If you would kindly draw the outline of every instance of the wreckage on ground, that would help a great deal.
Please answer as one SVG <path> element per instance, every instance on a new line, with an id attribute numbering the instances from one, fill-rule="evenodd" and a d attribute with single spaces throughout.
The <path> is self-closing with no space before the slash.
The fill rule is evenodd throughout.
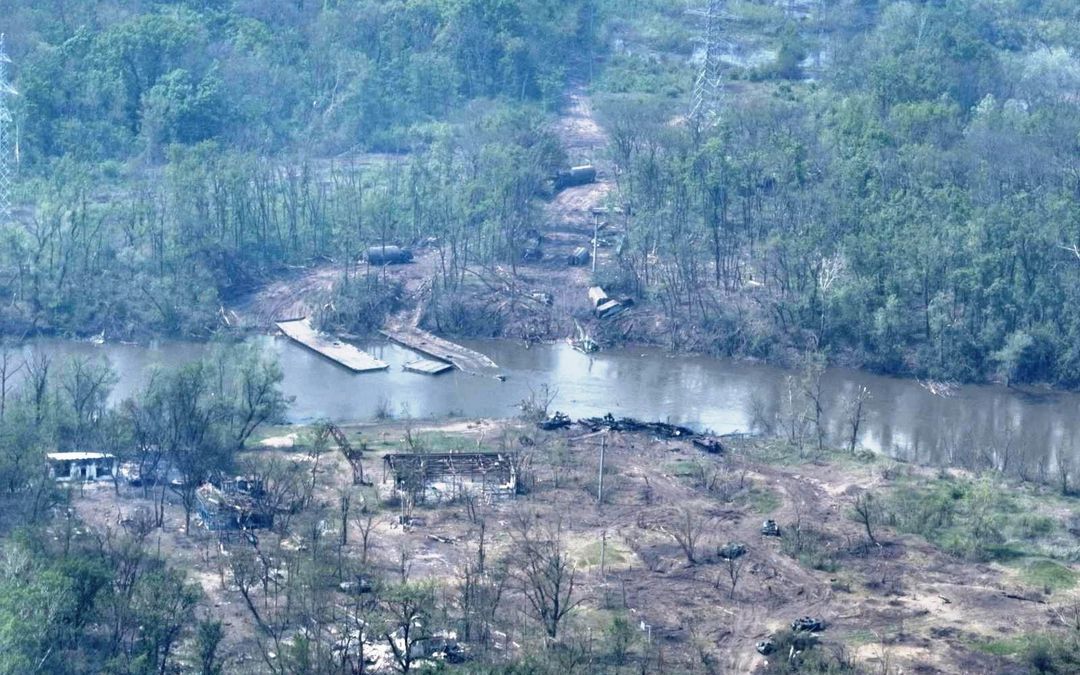
<path id="1" fill-rule="evenodd" d="M 746 554 L 747 550 L 746 545 L 738 542 L 730 542 L 725 545 L 718 548 L 717 554 L 720 559 L 725 560 L 734 560 Z"/>
<path id="2" fill-rule="evenodd" d="M 572 253 L 567 256 L 567 264 L 571 266 L 585 266 L 590 262 L 591 256 L 589 249 L 583 246 L 576 248 Z"/>
<path id="3" fill-rule="evenodd" d="M 597 352 L 600 348 L 599 344 L 595 341 L 576 319 L 574 321 L 576 335 L 567 339 L 571 347 L 575 350 L 585 354 L 589 354 Z"/>
<path id="4" fill-rule="evenodd" d="M 588 289 L 588 296 L 593 309 L 593 314 L 599 319 L 609 318 L 617 315 L 627 310 L 634 304 L 634 300 L 631 298 L 616 299 L 611 297 L 599 286 L 595 286 Z"/>
<path id="5" fill-rule="evenodd" d="M 208 530 L 215 531 L 262 529 L 272 527 L 274 519 L 274 512 L 261 503 L 259 499 L 264 493 L 263 487 L 260 481 L 246 477 L 237 477 L 219 485 L 205 483 L 196 489 L 196 507 L 201 520 Z"/>
<path id="6" fill-rule="evenodd" d="M 603 416 L 579 419 L 576 423 L 591 432 L 612 431 L 631 433 L 648 433 L 665 440 L 689 440 L 695 448 L 710 454 L 720 454 L 724 452 L 724 446 L 720 437 L 699 433 L 687 427 L 664 422 L 647 422 L 628 417 L 618 418 L 609 413 Z M 553 416 L 539 421 L 537 425 L 541 430 L 550 431 L 569 427 L 574 423 L 569 416 L 562 412 L 556 412 Z"/>
<path id="7" fill-rule="evenodd" d="M 781 537 L 781 531 L 776 521 L 772 519 L 764 520 L 760 531 L 763 536 L 776 537 Z"/>
<path id="8" fill-rule="evenodd" d="M 541 430 L 549 431 L 558 429 L 567 428 L 572 424 L 571 418 L 566 414 L 560 411 L 556 411 L 551 417 L 540 421 L 537 425 Z"/>
<path id="9" fill-rule="evenodd" d="M 793 632 L 818 632 L 825 629 L 825 624 L 822 619 L 808 616 L 804 616 L 792 621 L 790 627 Z"/>
<path id="10" fill-rule="evenodd" d="M 665 439 L 692 439 L 698 436 L 697 432 L 687 427 L 663 422 L 646 422 L 627 417 L 621 418 L 616 418 L 609 412 L 606 416 L 580 419 L 578 423 L 592 431 L 607 430 L 623 432 L 646 432 Z"/>
<path id="11" fill-rule="evenodd" d="M 394 245 L 386 245 L 384 246 L 374 246 L 367 249 L 366 256 L 367 262 L 372 265 L 382 265 L 405 264 L 413 261 L 413 255 L 410 249 L 405 248 Z"/>
<path id="12" fill-rule="evenodd" d="M 554 186 L 555 190 L 560 190 L 572 187 L 594 183 L 597 178 L 597 171 L 595 167 L 591 165 L 579 165 L 558 172 L 554 178 Z"/>

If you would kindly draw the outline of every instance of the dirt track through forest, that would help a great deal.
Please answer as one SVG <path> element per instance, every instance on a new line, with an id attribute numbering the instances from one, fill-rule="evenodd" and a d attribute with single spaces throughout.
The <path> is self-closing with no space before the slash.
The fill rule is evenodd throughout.
<path id="1" fill-rule="evenodd" d="M 578 247 L 592 248 L 594 211 L 605 206 L 614 187 L 611 168 L 603 159 L 609 139 L 597 120 L 590 98 L 582 86 L 573 86 L 567 91 L 563 112 L 551 127 L 563 145 L 571 164 L 592 164 L 599 169 L 597 183 L 567 188 L 557 193 L 543 208 L 543 223 L 545 260 L 541 262 L 535 276 L 539 286 L 550 286 L 559 312 L 565 313 L 583 304 L 584 290 L 591 282 L 590 266 L 566 268 L 561 262 Z M 344 273 L 341 262 L 333 262 L 295 271 L 262 287 L 227 308 L 239 319 L 237 328 L 263 331 L 272 330 L 277 321 L 311 316 L 328 298 L 334 284 Z M 390 318 L 387 326 L 399 328 L 416 326 L 420 317 L 419 309 L 424 297 L 425 285 L 435 274 L 436 254 L 433 250 L 417 250 L 414 264 L 391 268 L 388 272 L 404 282 L 407 307 Z M 597 250 L 601 262 L 610 254 L 603 249 Z M 530 275 L 529 265 L 520 265 L 523 274 Z M 365 274 L 365 263 L 361 262 L 356 273 Z"/>

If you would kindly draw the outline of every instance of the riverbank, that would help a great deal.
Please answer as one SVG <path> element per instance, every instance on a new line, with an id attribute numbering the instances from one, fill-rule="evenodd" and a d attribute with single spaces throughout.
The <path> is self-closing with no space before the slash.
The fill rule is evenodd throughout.
<path id="1" fill-rule="evenodd" d="M 472 663 L 516 661 L 527 654 L 552 665 L 572 651 L 575 668 L 612 673 L 650 671 L 772 672 L 767 663 L 788 657 L 785 649 L 763 657 L 755 647 L 767 638 L 786 645 L 788 623 L 808 615 L 825 623 L 802 657 L 830 663 L 839 672 L 1018 672 L 1043 635 L 1073 645 L 1078 636 L 1060 622 L 1079 601 L 1069 519 L 1077 501 L 1029 484 L 900 464 L 871 454 L 801 453 L 769 440 L 729 438 L 724 455 L 708 455 L 687 442 L 633 433 L 592 433 L 576 427 L 547 433 L 521 421 L 457 420 L 424 422 L 404 420 L 344 427 L 352 448 L 365 447 L 364 470 L 373 486 L 352 486 L 348 464 L 332 446 L 314 454 L 311 427 L 267 429 L 241 460 L 251 471 L 292 465 L 314 482 L 312 506 L 292 516 L 288 535 L 259 532 L 259 550 L 289 569 L 296 551 L 313 551 L 306 523 L 324 521 L 320 546 L 331 576 L 336 560 L 364 561 L 365 578 L 433 583 L 459 638 L 463 574 L 481 546 L 491 575 L 504 574 L 503 596 L 491 615 L 497 630 L 487 645 L 472 644 Z M 181 507 L 168 503 L 160 550 L 195 578 L 230 626 L 225 645 L 231 672 L 258 672 L 267 642 L 232 579 L 234 561 L 246 548 L 241 541 L 218 548 L 215 536 L 197 527 L 185 538 Z M 418 503 L 408 512 L 410 526 L 400 526 L 402 510 L 383 460 L 389 453 L 498 452 L 516 458 L 520 494 L 511 499 L 470 499 L 448 493 Z M 558 650 L 552 653 L 525 596 L 515 561 L 521 552 L 523 515 L 537 533 L 555 533 L 574 573 L 573 609 L 559 627 Z M 88 490 L 75 506 L 91 526 L 105 527 L 144 504 L 139 490 L 122 488 L 119 497 L 109 489 Z M 924 533 L 910 533 L 910 523 L 895 521 L 909 495 L 946 493 L 947 500 L 919 499 L 923 512 L 942 515 Z M 283 577 L 278 591 L 247 590 L 271 626 L 284 606 L 274 602 L 291 583 Z M 336 508 L 345 494 L 362 513 L 342 538 Z M 336 641 L 343 624 L 325 616 L 308 637 Z M 869 531 L 854 511 L 868 493 L 876 506 Z M 348 607 L 347 593 L 326 589 L 324 603 Z M 730 543 L 746 549 L 730 563 L 719 552 Z M 766 518 L 777 522 L 781 537 L 761 536 Z M 601 455 L 603 459 L 603 496 L 597 500 Z M 977 541 L 978 547 L 954 546 L 954 541 Z"/>
<path id="2" fill-rule="evenodd" d="M 519 402 L 547 391 L 551 407 L 579 418 L 611 414 L 651 420 L 664 420 L 721 433 L 790 429 L 793 420 L 801 436 L 815 437 L 803 413 L 808 384 L 799 373 L 735 360 L 671 354 L 661 349 L 608 350 L 586 356 L 563 342 L 527 345 L 519 340 L 467 340 L 465 345 L 497 362 L 506 381 L 451 372 L 434 377 L 409 373 L 402 368 L 417 357 L 414 352 L 382 340 L 358 342 L 358 346 L 390 366 L 386 371 L 355 375 L 282 338 L 255 336 L 250 339 L 278 362 L 283 374 L 282 391 L 294 399 L 287 418 L 298 425 L 326 418 L 337 423 L 363 422 L 387 415 L 400 419 L 505 418 L 517 415 Z M 821 426 L 829 442 L 848 444 L 853 402 L 864 393 L 856 445 L 879 453 L 927 465 L 980 470 L 988 468 L 1046 483 L 1056 482 L 1060 458 L 1071 475 L 1076 475 L 1076 450 L 1068 442 L 1080 433 L 1080 422 L 1075 413 L 1080 396 L 1059 392 L 1025 392 L 993 386 L 959 386 L 945 392 L 914 381 L 869 375 L 858 370 L 826 369 L 812 389 L 821 406 Z M 35 351 L 50 356 L 58 369 L 69 359 L 108 360 L 118 379 L 110 400 L 114 406 L 140 390 L 156 367 L 171 367 L 214 356 L 214 344 L 166 341 L 149 346 L 42 340 L 23 347 L 15 362 Z"/>

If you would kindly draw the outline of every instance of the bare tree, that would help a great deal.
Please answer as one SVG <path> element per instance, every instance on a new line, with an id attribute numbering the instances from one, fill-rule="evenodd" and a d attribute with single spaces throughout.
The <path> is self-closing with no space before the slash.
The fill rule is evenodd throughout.
<path id="1" fill-rule="evenodd" d="M 30 394 L 34 405 L 35 417 L 35 423 L 40 426 L 44 419 L 48 400 L 49 373 L 52 363 L 51 356 L 42 352 L 34 352 L 25 363 L 27 374 L 27 380 L 30 386 Z"/>
<path id="2" fill-rule="evenodd" d="M 682 550 L 689 564 L 697 564 L 697 547 L 704 533 L 707 521 L 685 507 L 680 509 L 670 526 L 663 528 L 676 542 Z"/>
<path id="3" fill-rule="evenodd" d="M 542 531 L 534 525 L 530 514 L 523 513 L 518 516 L 513 538 L 519 554 L 515 562 L 527 601 L 549 638 L 556 639 L 562 620 L 583 600 L 575 597 L 576 569 L 564 545 L 561 521 L 557 521 L 552 528 L 546 528 Z"/>
<path id="4" fill-rule="evenodd" d="M 867 491 L 856 495 L 853 502 L 853 513 L 857 522 L 861 523 L 865 529 L 869 542 L 874 545 L 878 544 L 873 532 L 873 529 L 878 520 L 879 508 L 873 493 Z"/>
<path id="5" fill-rule="evenodd" d="M 107 399 L 112 388 L 119 381 L 107 360 L 97 361 L 87 357 L 74 357 L 63 367 L 60 378 L 60 388 L 64 393 L 74 419 L 75 425 L 71 431 L 73 439 L 84 439 L 91 428 L 105 412 Z"/>
<path id="6" fill-rule="evenodd" d="M 743 556 L 732 556 L 727 559 L 727 570 L 730 583 L 730 588 L 729 599 L 734 599 L 737 584 L 739 580 L 743 566 L 744 560 Z"/>
<path id="7" fill-rule="evenodd" d="M 25 366 L 25 361 L 20 361 L 16 366 L 14 353 L 7 344 L 3 344 L 0 348 L 0 423 L 4 420 L 8 395 L 12 388 L 12 380 Z"/>
<path id="8" fill-rule="evenodd" d="M 1063 448 L 1059 448 L 1056 465 L 1061 495 L 1069 495 L 1071 492 L 1070 482 L 1071 474 L 1071 463 L 1069 458 L 1071 457 L 1071 448 L 1067 449 Z"/>
<path id="9" fill-rule="evenodd" d="M 848 445 L 849 453 L 854 454 L 863 422 L 865 418 L 865 405 L 871 397 L 868 387 L 860 386 L 854 395 L 845 400 L 845 407 L 848 436 Z"/>
<path id="10" fill-rule="evenodd" d="M 464 563 L 459 576 L 459 605 L 461 612 L 461 634 L 464 640 L 476 642 L 486 647 L 490 641 L 497 611 L 508 577 L 507 569 L 505 564 L 488 565 L 486 559 L 486 529 L 482 521 L 478 534 L 478 542 L 475 558 Z"/>
<path id="11" fill-rule="evenodd" d="M 807 354 L 804 358 L 804 365 L 799 384 L 805 403 L 805 416 L 809 425 L 813 428 L 816 440 L 816 448 L 819 453 L 824 450 L 826 431 L 824 416 L 824 405 L 823 376 L 825 368 L 825 356 L 818 351 Z"/>
<path id="12" fill-rule="evenodd" d="M 364 506 L 357 515 L 354 516 L 354 522 L 360 535 L 361 553 L 361 564 L 366 565 L 368 561 L 369 552 L 371 544 L 371 537 L 376 521 L 375 513 L 369 510 Z"/>

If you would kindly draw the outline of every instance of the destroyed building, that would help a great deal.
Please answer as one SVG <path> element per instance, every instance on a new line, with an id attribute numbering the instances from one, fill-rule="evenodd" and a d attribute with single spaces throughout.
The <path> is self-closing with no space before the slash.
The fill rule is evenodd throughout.
<path id="1" fill-rule="evenodd" d="M 106 453 L 88 452 L 59 452 L 46 454 L 49 476 L 59 482 L 82 481 L 94 481 L 100 478 L 112 478 L 116 470 L 116 459 L 114 455 Z"/>
<path id="2" fill-rule="evenodd" d="M 455 452 L 451 453 L 407 453 L 389 454 L 384 457 L 384 481 L 389 477 L 393 478 L 394 486 L 399 496 L 406 497 L 414 502 L 434 502 L 449 501 L 465 495 L 478 495 L 488 497 L 511 495 L 517 492 L 517 470 L 512 457 L 505 453 L 491 452 Z"/>

